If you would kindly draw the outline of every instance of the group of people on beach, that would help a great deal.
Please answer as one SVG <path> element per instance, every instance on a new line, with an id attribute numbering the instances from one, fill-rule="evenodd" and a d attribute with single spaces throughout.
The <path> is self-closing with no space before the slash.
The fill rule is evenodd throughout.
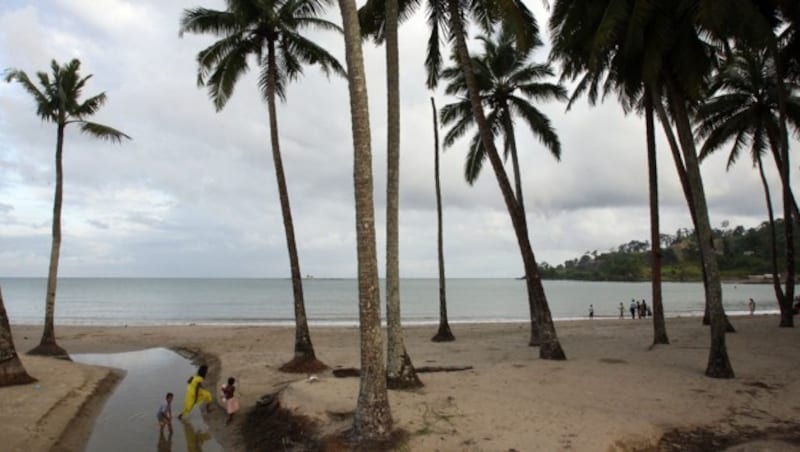
<path id="1" fill-rule="evenodd" d="M 213 395 L 203 386 L 208 370 L 208 365 L 201 365 L 195 375 L 191 376 L 187 382 L 187 387 L 182 411 L 178 416 L 178 420 L 184 420 L 191 412 L 195 406 L 206 404 L 205 412 L 209 414 L 212 410 Z M 236 394 L 236 381 L 235 377 L 230 377 L 225 385 L 220 388 L 219 400 L 221 405 L 225 408 L 227 414 L 226 425 L 230 423 L 234 415 L 239 409 L 239 403 Z M 159 407 L 157 414 L 161 437 L 163 436 L 164 428 L 168 427 L 169 437 L 173 435 L 172 418 L 172 401 L 174 397 L 173 393 L 168 392 L 163 403 Z"/>
<path id="2" fill-rule="evenodd" d="M 650 307 L 649 307 L 644 299 L 640 301 L 632 299 L 629 306 L 629 310 L 632 319 L 636 319 L 638 314 L 638 318 L 641 319 L 652 316 L 652 312 Z M 618 307 L 619 313 L 619 319 L 625 318 L 625 307 L 623 302 L 620 302 Z"/>

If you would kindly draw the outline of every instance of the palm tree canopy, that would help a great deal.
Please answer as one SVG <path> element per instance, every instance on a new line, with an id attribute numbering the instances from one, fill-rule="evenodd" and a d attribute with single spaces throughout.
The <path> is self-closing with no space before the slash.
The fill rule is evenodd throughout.
<path id="1" fill-rule="evenodd" d="M 549 65 L 528 62 L 533 49 L 522 53 L 515 45 L 514 37 L 507 33 L 500 33 L 493 37 L 482 36 L 478 38 L 483 46 L 482 54 L 472 57 L 472 64 L 482 100 L 487 111 L 487 117 L 493 136 L 502 135 L 506 137 L 505 156 L 509 153 L 509 138 L 513 136 L 513 117 L 519 117 L 525 122 L 530 130 L 550 151 L 559 160 L 561 152 L 560 141 L 547 116 L 534 106 L 530 101 L 567 100 L 566 91 L 560 84 L 541 81 L 554 75 Z M 463 72 L 457 65 L 442 70 L 442 77 L 449 80 L 446 90 L 447 94 L 458 96 L 459 100 L 442 108 L 440 115 L 443 125 L 452 125 L 444 140 L 444 145 L 449 148 L 475 124 L 470 102 L 467 97 L 467 87 Z M 485 155 L 483 144 L 477 133 L 471 141 L 465 171 L 466 180 L 472 184 L 479 174 Z"/>
<path id="2" fill-rule="evenodd" d="M 62 127 L 72 123 L 79 124 L 81 131 L 95 137 L 111 141 L 119 142 L 124 138 L 132 138 L 117 129 L 85 120 L 95 114 L 104 104 L 107 98 L 104 92 L 81 101 L 82 91 L 91 75 L 81 78 L 79 72 L 81 63 L 78 59 L 74 59 L 62 66 L 55 60 L 51 60 L 51 75 L 44 72 L 37 72 L 36 76 L 41 88 L 37 86 L 24 71 L 16 69 L 6 69 L 4 78 L 8 82 L 18 82 L 36 101 L 37 114 L 42 120 L 55 123 Z"/>
<path id="3" fill-rule="evenodd" d="M 532 13 L 521 0 L 503 0 L 499 1 L 481 0 L 471 0 L 465 3 L 464 13 L 471 17 L 484 33 L 490 34 L 498 23 L 502 23 L 503 28 L 513 36 L 519 50 L 526 52 L 540 44 L 538 23 Z M 427 72 L 427 85 L 430 89 L 437 87 L 443 64 L 441 45 L 443 41 L 450 41 L 449 30 L 449 17 L 447 0 L 428 0 L 425 4 L 427 21 L 430 28 L 425 64 Z M 359 10 L 359 20 L 363 36 L 373 38 L 378 44 L 385 39 L 385 0 L 368 0 Z M 421 0 L 399 0 L 398 21 L 402 22 L 411 17 L 421 4 Z"/>
<path id="4" fill-rule="evenodd" d="M 728 159 L 728 167 L 734 164 L 742 147 L 750 141 L 754 165 L 769 145 L 777 145 L 780 133 L 775 66 L 764 50 L 740 49 L 727 58 L 711 82 L 711 90 L 717 94 L 706 100 L 697 110 L 698 121 L 695 133 L 698 138 L 706 140 L 699 155 L 702 160 L 728 142 L 734 140 Z M 790 94 L 787 100 L 787 120 L 797 133 L 800 130 L 800 86 L 797 82 L 786 82 L 787 90 Z"/>
<path id="5" fill-rule="evenodd" d="M 217 110 L 221 110 L 233 94 L 235 84 L 249 69 L 248 59 L 252 54 L 261 70 L 258 84 L 265 99 L 268 76 L 268 57 L 274 57 L 276 76 L 276 94 L 285 101 L 286 83 L 297 79 L 303 73 L 302 64 L 316 65 L 327 75 L 333 74 L 346 75 L 345 69 L 329 52 L 301 34 L 303 30 L 312 29 L 330 30 L 341 32 L 341 27 L 320 17 L 327 2 L 322 0 L 226 0 L 227 10 L 221 11 L 198 7 L 184 10 L 180 24 L 180 34 L 188 33 L 211 34 L 222 38 L 197 54 L 199 86 L 206 86 Z"/>

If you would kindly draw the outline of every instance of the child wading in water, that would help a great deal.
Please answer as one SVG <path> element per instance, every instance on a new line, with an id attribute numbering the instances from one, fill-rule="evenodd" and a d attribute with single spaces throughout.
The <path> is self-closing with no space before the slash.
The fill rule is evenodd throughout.
<path id="1" fill-rule="evenodd" d="M 236 381 L 234 377 L 230 377 L 225 385 L 220 388 L 221 395 L 220 399 L 225 408 L 228 415 L 226 422 L 226 425 L 230 423 L 235 412 L 239 411 L 239 403 L 235 393 L 236 388 L 235 385 Z"/>
<path id="2" fill-rule="evenodd" d="M 173 395 L 171 392 L 166 394 L 165 402 L 161 404 L 157 413 L 157 419 L 159 423 L 160 429 L 160 435 L 163 436 L 163 431 L 165 426 L 169 427 L 168 428 L 170 438 L 173 433 L 173 428 L 171 422 L 172 418 L 172 414 L 171 405 L 173 399 Z"/>

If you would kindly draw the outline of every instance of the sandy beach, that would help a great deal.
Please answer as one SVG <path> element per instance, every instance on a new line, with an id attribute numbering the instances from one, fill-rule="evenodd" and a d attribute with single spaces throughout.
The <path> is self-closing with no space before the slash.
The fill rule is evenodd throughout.
<path id="1" fill-rule="evenodd" d="M 415 366 L 473 366 L 470 371 L 421 373 L 425 387 L 414 392 L 390 391 L 390 403 L 396 427 L 407 432 L 407 450 L 423 451 L 684 450 L 706 450 L 709 444 L 741 450 L 800 450 L 800 329 L 777 329 L 777 316 L 733 317 L 738 332 L 727 336 L 728 349 L 737 378 L 719 381 L 704 376 L 709 340 L 708 331 L 697 318 L 667 319 L 670 345 L 652 348 L 652 323 L 645 320 L 606 320 L 558 322 L 557 329 L 568 359 L 562 362 L 539 360 L 537 349 L 527 346 L 527 324 L 451 324 L 457 340 L 451 343 L 431 343 L 435 326 L 406 328 L 406 345 Z M 161 347 L 191 352 L 211 364 L 215 381 L 234 375 L 239 381 L 242 411 L 227 428 L 220 409 L 206 416 L 215 437 L 228 450 L 245 450 L 238 430 L 247 411 L 262 395 L 279 391 L 282 405 L 315 421 L 322 433 L 331 433 L 348 428 L 356 404 L 358 378 L 336 378 L 328 370 L 311 383 L 306 376 L 281 373 L 276 369 L 292 356 L 294 329 L 279 327 L 184 326 L 178 327 L 60 327 L 56 330 L 60 345 L 72 353 L 116 352 Z M 35 385 L 0 389 L 0 436 L 13 451 L 76 450 L 89 434 L 92 421 L 119 375 L 108 369 L 22 355 L 27 370 L 40 381 Z M 357 328 L 313 328 L 311 333 L 318 357 L 332 368 L 359 367 Z M 11 328 L 19 352 L 31 348 L 39 338 L 41 327 L 16 325 Z"/>

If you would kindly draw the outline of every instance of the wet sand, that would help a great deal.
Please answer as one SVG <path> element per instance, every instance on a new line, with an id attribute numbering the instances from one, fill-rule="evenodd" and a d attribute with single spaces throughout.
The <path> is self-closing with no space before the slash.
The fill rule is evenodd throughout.
<path id="1" fill-rule="evenodd" d="M 749 432 L 748 441 L 766 440 L 776 444 L 769 432 L 783 427 L 800 425 L 800 329 L 779 329 L 777 316 L 733 317 L 738 332 L 727 336 L 729 354 L 738 378 L 718 381 L 704 376 L 710 335 L 698 318 L 667 319 L 667 328 L 672 345 L 652 347 L 652 323 L 645 320 L 607 320 L 558 322 L 557 329 L 568 360 L 559 362 L 540 360 L 536 349 L 527 346 L 528 324 L 451 324 L 458 341 L 450 343 L 430 343 L 436 326 L 406 328 L 406 346 L 415 366 L 474 366 L 471 371 L 421 374 L 425 387 L 415 392 L 390 392 L 390 403 L 396 426 L 408 432 L 409 450 L 654 450 L 665 433 L 673 430 L 702 428 L 723 436 Z M 358 378 L 334 378 L 330 372 L 317 375 L 318 381 L 310 383 L 305 375 L 287 375 L 276 370 L 292 357 L 294 329 L 275 327 L 224 327 L 189 326 L 183 327 L 57 327 L 60 344 L 72 353 L 125 351 L 156 347 L 188 350 L 211 360 L 216 379 L 234 376 L 240 381 L 242 412 L 253 406 L 261 395 L 279 390 L 282 404 L 316 421 L 323 431 L 332 433 L 349 427 L 356 402 Z M 60 403 L 56 396 L 47 399 L 29 398 L 23 401 L 29 417 L 0 418 L 0 436 L 30 447 L 15 450 L 48 450 L 61 435 L 71 414 L 53 409 Z M 318 357 L 332 367 L 359 367 L 358 334 L 357 328 L 312 328 L 312 336 Z M 81 397 L 86 400 L 95 392 L 91 382 L 99 382 L 106 373 L 75 363 L 50 364 L 47 360 L 23 357 L 29 372 L 44 381 L 57 372 L 69 388 L 86 388 Z M 243 416 L 236 417 L 232 426 L 224 426 L 224 414 L 219 409 L 207 418 L 215 438 L 228 450 L 244 450 L 237 432 Z M 39 336 L 41 327 L 13 326 L 13 334 L 19 350 L 28 350 Z M 0 390 L 13 396 L 0 398 L 0 416 L 14 409 L 9 399 L 34 390 L 25 387 Z M 44 427 L 32 432 L 28 424 Z"/>

